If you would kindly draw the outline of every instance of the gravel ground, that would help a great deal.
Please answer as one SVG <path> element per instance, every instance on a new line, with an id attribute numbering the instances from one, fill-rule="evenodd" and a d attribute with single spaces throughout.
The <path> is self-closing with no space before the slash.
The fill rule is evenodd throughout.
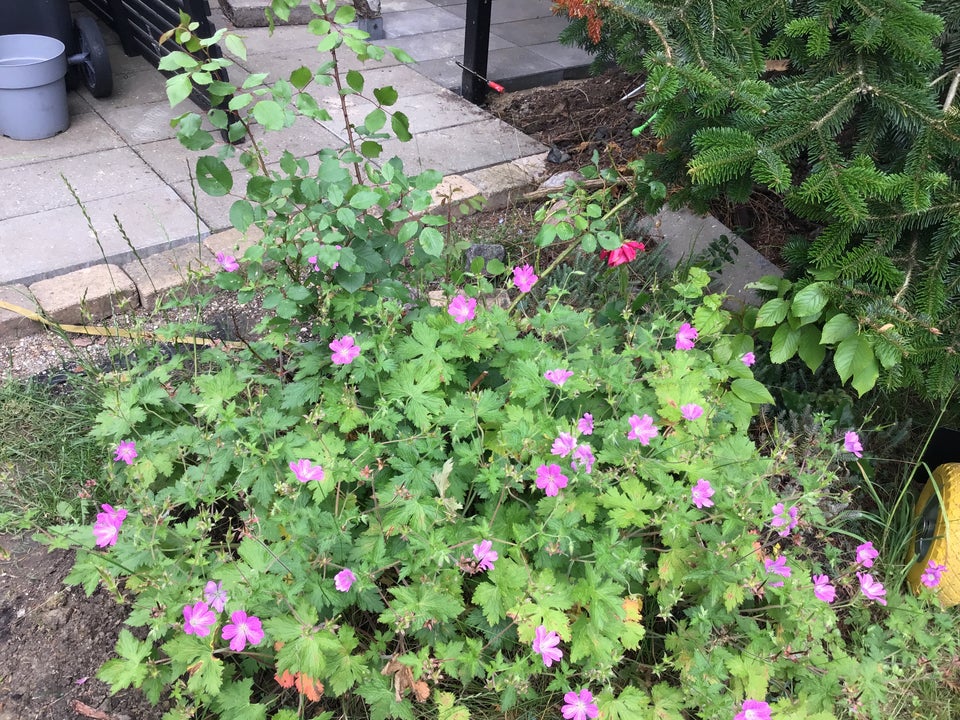
<path id="1" fill-rule="evenodd" d="M 18 338 L 0 338 L 0 382 L 69 373 L 83 365 L 104 366 L 109 364 L 112 351 L 128 352 L 140 341 L 122 338 L 74 334 L 66 336 L 51 330 L 42 330 L 38 333 Z M 234 340 L 248 336 L 263 312 L 258 302 L 240 306 L 232 293 L 218 292 L 203 310 L 203 321 L 211 327 L 210 331 L 198 335 L 221 340 Z M 149 333 L 170 323 L 184 323 L 196 320 L 198 312 L 192 308 L 180 308 L 150 311 L 141 308 L 126 315 L 108 318 L 96 325 L 110 330 L 121 329 L 144 333 Z"/>

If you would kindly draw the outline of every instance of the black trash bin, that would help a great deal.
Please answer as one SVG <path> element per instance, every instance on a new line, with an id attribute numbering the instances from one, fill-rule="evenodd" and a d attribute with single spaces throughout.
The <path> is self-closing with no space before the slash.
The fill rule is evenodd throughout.
<path id="1" fill-rule="evenodd" d="M 75 23 L 71 15 L 69 0 L 0 0 L 0 34 L 26 34 L 43 35 L 56 38 L 64 44 L 70 68 L 67 77 L 68 87 L 73 89 L 81 79 L 95 97 L 105 97 L 112 92 L 112 72 L 106 46 L 95 19 L 89 16 L 79 16 Z"/>

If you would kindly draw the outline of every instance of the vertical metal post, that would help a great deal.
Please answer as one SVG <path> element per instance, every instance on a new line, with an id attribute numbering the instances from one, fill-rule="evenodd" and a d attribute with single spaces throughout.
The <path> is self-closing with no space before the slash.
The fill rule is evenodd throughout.
<path id="1" fill-rule="evenodd" d="M 464 98 L 476 104 L 482 103 L 486 95 L 487 85 L 477 75 L 485 77 L 487 73 L 492 0 L 466 0 L 466 20 L 463 64 L 470 70 L 474 71 L 476 75 L 465 69 L 462 73 L 461 93 Z"/>

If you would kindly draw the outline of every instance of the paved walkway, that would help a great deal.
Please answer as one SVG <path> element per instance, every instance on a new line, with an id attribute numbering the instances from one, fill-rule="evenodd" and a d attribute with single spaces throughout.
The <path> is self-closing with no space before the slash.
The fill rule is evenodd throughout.
<path id="1" fill-rule="evenodd" d="M 96 100 L 84 89 L 70 94 L 71 126 L 67 131 L 47 140 L 19 142 L 0 136 L 0 286 L 18 285 L 17 294 L 36 281 L 108 261 L 118 264 L 192 242 L 228 226 L 228 211 L 235 197 L 209 198 L 191 187 L 191 163 L 197 155 L 180 147 L 169 120 L 195 107 L 184 105 L 172 110 L 166 101 L 164 77 L 140 58 L 124 57 L 116 37 L 106 31 L 116 86 L 111 98 Z M 386 144 L 386 156 L 399 155 L 411 172 L 430 168 L 471 178 L 486 193 L 484 168 L 541 154 L 546 148 L 445 88 L 459 86 L 460 71 L 453 62 L 462 52 L 465 4 L 452 0 L 383 0 L 385 43 L 401 47 L 421 62 L 410 67 L 388 60 L 364 72 L 368 88 L 392 84 L 401 96 L 397 107 L 410 117 L 414 142 Z M 589 56 L 554 42 L 564 21 L 549 14 L 549 0 L 499 0 L 494 4 L 489 76 L 514 88 L 583 71 Z M 248 72 L 267 72 L 277 78 L 304 64 L 315 63 L 315 38 L 302 26 L 279 27 L 271 38 L 265 28 L 243 28 L 249 56 L 233 74 L 235 80 Z M 266 136 L 267 146 L 277 161 L 283 147 L 305 157 L 325 147 L 340 147 L 345 137 L 342 119 L 320 124 L 300 120 L 292 128 Z M 333 108 L 337 97 L 316 93 L 319 101 Z M 229 24 L 217 11 L 215 24 Z"/>

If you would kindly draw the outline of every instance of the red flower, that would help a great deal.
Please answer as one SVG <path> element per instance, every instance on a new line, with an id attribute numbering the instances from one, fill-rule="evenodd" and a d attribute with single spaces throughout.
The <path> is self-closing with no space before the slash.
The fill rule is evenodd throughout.
<path id="1" fill-rule="evenodd" d="M 618 248 L 612 251 L 604 250 L 600 252 L 601 259 L 606 259 L 610 267 L 616 266 L 630 262 L 635 258 L 637 253 L 645 250 L 645 245 L 641 242 L 632 240 L 628 240 Z"/>

